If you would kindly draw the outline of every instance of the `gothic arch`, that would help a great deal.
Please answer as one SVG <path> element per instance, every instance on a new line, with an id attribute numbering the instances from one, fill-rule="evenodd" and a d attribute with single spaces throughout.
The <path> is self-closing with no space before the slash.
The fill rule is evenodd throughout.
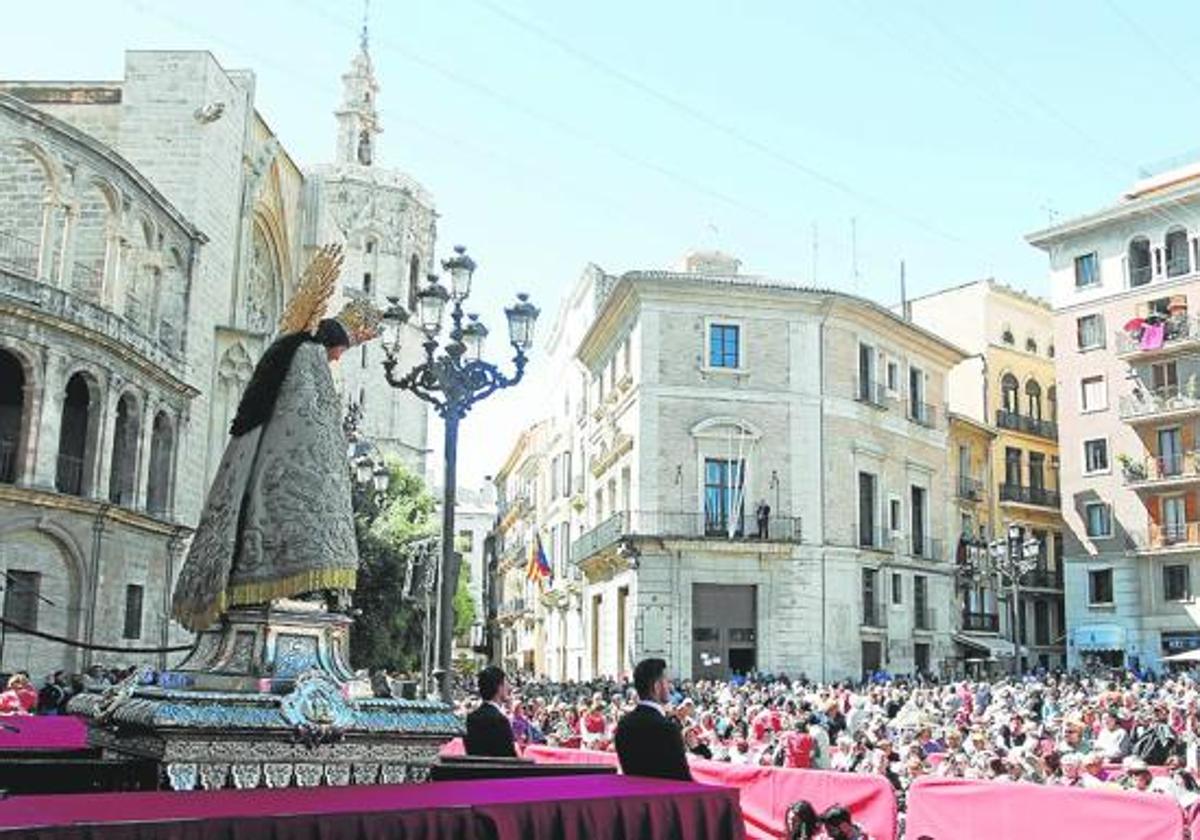
<path id="1" fill-rule="evenodd" d="M 279 242 L 263 214 L 256 214 L 252 223 L 250 257 L 244 293 L 243 309 L 245 325 L 248 331 L 271 334 L 277 325 L 283 304 L 283 265 Z"/>

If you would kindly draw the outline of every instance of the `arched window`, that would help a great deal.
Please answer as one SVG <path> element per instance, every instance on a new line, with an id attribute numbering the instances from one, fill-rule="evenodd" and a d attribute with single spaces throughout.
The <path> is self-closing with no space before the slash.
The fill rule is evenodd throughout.
<path id="1" fill-rule="evenodd" d="M 1009 327 L 1005 326 L 1002 332 L 1001 339 L 1003 343 L 1010 346 L 1015 344 L 1015 339 L 1012 331 Z"/>
<path id="2" fill-rule="evenodd" d="M 407 297 L 408 301 L 408 309 L 410 313 L 415 313 L 420 274 L 420 262 L 417 255 L 413 254 L 410 259 Z"/>
<path id="3" fill-rule="evenodd" d="M 136 485 L 138 444 L 140 421 L 140 415 L 135 398 L 130 394 L 125 394 L 120 398 L 117 408 L 114 431 L 109 492 L 109 500 L 118 505 L 129 506 L 133 504 Z"/>
<path id="4" fill-rule="evenodd" d="M 92 390 L 85 375 L 77 372 L 67 382 L 61 417 L 56 473 L 56 488 L 59 492 L 81 496 L 91 491 L 89 470 L 92 452 L 92 448 L 89 444 L 94 423 L 92 416 Z"/>
<path id="5" fill-rule="evenodd" d="M 371 272 L 365 272 L 363 278 L 363 291 L 365 295 L 370 296 L 373 294 L 373 281 Z"/>
<path id="6" fill-rule="evenodd" d="M 1027 399 L 1027 416 L 1035 420 L 1042 420 L 1042 392 L 1040 386 L 1036 381 L 1031 379 L 1027 383 L 1025 387 L 1025 392 Z"/>
<path id="7" fill-rule="evenodd" d="M 1149 283 L 1152 275 L 1151 260 L 1151 252 L 1149 240 L 1144 237 L 1137 237 L 1130 242 L 1127 255 L 1130 287 L 1136 287 Z"/>
<path id="8" fill-rule="evenodd" d="M 1047 407 L 1049 416 L 1048 419 L 1052 422 L 1057 422 L 1057 393 L 1056 386 L 1052 385 L 1047 390 Z"/>
<path id="9" fill-rule="evenodd" d="M 1055 347 L 1053 343 L 1050 343 L 1047 348 L 1047 353 L 1048 357 L 1052 359 L 1055 358 Z"/>
<path id="10" fill-rule="evenodd" d="M 22 423 L 24 412 L 26 382 L 23 367 L 19 359 L 11 353 L 0 350 L 0 483 L 13 483 L 18 479 Z"/>
<path id="11" fill-rule="evenodd" d="M 1025 347 L 1026 351 L 1032 353 L 1036 354 L 1038 351 L 1038 345 L 1036 340 L 1032 337 L 1028 337 L 1025 343 Z"/>
<path id="12" fill-rule="evenodd" d="M 1001 381 L 1002 403 L 1002 407 L 1005 412 L 1016 415 L 1020 413 L 1019 398 L 1019 384 L 1016 378 L 1011 374 L 1005 374 Z"/>
<path id="13" fill-rule="evenodd" d="M 173 456 L 174 434 L 170 419 L 165 411 L 160 411 L 155 417 L 152 433 L 146 507 L 149 513 L 159 515 L 167 513 L 170 509 L 172 460 Z"/>
<path id="14" fill-rule="evenodd" d="M 1175 227 L 1167 232 L 1165 239 L 1166 272 L 1169 277 L 1179 276 L 1188 273 L 1190 269 L 1189 251 L 1187 231 L 1181 227 Z"/>

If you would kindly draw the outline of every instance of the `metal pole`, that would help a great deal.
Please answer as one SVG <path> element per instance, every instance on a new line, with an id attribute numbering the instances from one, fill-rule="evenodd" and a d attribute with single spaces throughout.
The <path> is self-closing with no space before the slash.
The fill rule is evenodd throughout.
<path id="1" fill-rule="evenodd" d="M 454 622 L 454 597 L 458 574 L 458 556 L 454 547 L 458 421 L 456 406 L 448 405 L 445 417 L 444 458 L 444 483 L 437 635 L 437 646 L 435 664 L 440 699 L 447 703 L 451 702 L 450 687 L 451 662 Z"/>

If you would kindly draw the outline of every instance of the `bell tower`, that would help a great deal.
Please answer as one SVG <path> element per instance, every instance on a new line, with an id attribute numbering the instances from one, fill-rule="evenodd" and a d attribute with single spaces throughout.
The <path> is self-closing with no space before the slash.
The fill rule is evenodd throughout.
<path id="1" fill-rule="evenodd" d="M 342 76 L 343 88 L 343 97 L 341 105 L 335 113 L 338 125 L 336 162 L 341 165 L 371 166 L 374 162 L 376 149 L 376 136 L 382 131 L 376 109 L 376 98 L 379 88 L 374 76 L 373 67 L 368 47 L 368 23 L 365 7 L 359 52 L 353 60 L 349 71 Z"/>

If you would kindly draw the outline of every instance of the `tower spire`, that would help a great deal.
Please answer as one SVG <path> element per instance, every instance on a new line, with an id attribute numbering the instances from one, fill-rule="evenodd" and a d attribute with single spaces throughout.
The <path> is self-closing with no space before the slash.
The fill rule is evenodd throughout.
<path id="1" fill-rule="evenodd" d="M 360 52 L 354 57 L 349 71 L 342 76 L 344 97 L 336 113 L 338 124 L 337 160 L 339 164 L 370 166 L 374 162 L 375 138 L 381 129 L 374 99 L 378 89 L 369 52 L 369 0 L 364 0 L 362 24 L 360 36 Z"/>
<path id="2" fill-rule="evenodd" d="M 363 5 L 363 15 L 360 42 L 361 52 L 368 53 L 369 35 L 369 0 L 364 0 Z"/>

